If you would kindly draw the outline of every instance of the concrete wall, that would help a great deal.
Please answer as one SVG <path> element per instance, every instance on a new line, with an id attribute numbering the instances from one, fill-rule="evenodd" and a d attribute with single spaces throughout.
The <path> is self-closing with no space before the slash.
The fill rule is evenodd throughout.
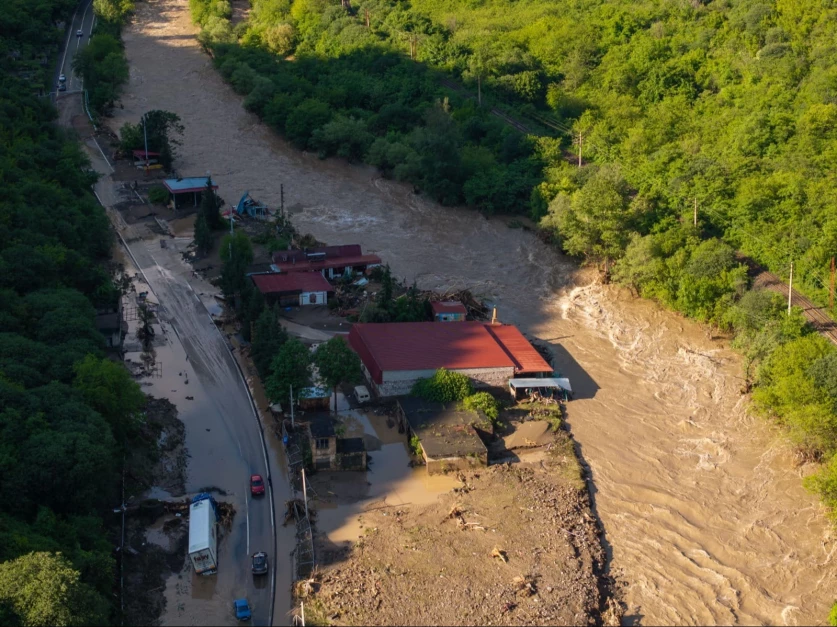
<path id="1" fill-rule="evenodd" d="M 488 465 L 487 451 L 477 456 L 472 456 L 445 458 L 429 459 L 425 456 L 425 460 L 428 474 L 441 474 L 456 470 L 471 470 L 479 467 Z"/>
<path id="2" fill-rule="evenodd" d="M 413 371 L 385 371 L 382 376 L 383 382 L 379 384 L 373 383 L 376 393 L 383 397 L 408 394 L 416 380 L 423 378 L 431 378 L 436 370 L 415 370 Z M 458 369 L 454 371 L 469 377 L 477 389 L 486 388 L 506 388 L 508 380 L 514 376 L 514 370 L 511 366 L 501 368 L 469 369 Z"/>
<path id="3" fill-rule="evenodd" d="M 327 468 L 331 468 L 337 465 L 337 441 L 336 437 L 332 437 L 328 438 L 330 446 L 326 449 L 318 449 L 316 446 L 317 438 L 312 435 L 310 442 L 313 462 L 315 467 L 320 469 Z"/>
<path id="4" fill-rule="evenodd" d="M 299 306 L 314 305 L 322 305 L 327 304 L 327 292 L 302 292 L 299 297 Z M 314 297 L 314 302 L 311 301 L 312 294 Z"/>

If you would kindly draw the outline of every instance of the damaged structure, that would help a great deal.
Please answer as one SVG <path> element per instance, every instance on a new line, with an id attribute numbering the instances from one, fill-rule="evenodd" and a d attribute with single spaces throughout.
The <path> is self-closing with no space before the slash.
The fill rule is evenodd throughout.
<path id="1" fill-rule="evenodd" d="M 342 438 L 337 435 L 332 418 L 327 414 L 318 414 L 311 417 L 306 424 L 309 442 L 312 455 L 312 462 L 316 470 L 365 470 L 367 465 L 367 456 L 365 444 L 363 438 Z"/>
<path id="2" fill-rule="evenodd" d="M 499 391 L 506 391 L 509 379 L 520 377 L 538 378 L 553 375 L 553 369 L 514 325 L 493 324 L 480 322 L 460 322 L 456 324 L 439 324 L 435 322 L 406 322 L 402 323 L 360 323 L 353 325 L 348 336 L 349 344 L 359 355 L 364 373 L 379 397 L 388 397 L 408 394 L 417 380 L 431 377 L 437 369 L 443 368 L 469 376 L 476 388 L 493 388 Z"/>
<path id="3" fill-rule="evenodd" d="M 469 469 L 480 465 L 485 466 L 488 462 L 488 452 L 474 425 L 488 423 L 487 417 L 478 412 L 459 409 L 455 403 L 443 403 L 426 401 L 416 397 L 406 397 L 398 400 L 397 415 L 399 426 L 406 429 L 408 438 L 415 436 L 418 440 L 421 453 L 430 474 L 457 469 Z"/>
<path id="4" fill-rule="evenodd" d="M 205 191 L 210 180 L 208 177 L 187 177 L 189 178 L 165 179 L 163 184 L 169 192 L 173 206 L 175 211 L 183 207 L 197 207 L 201 201 L 203 192 Z M 212 189 L 217 192 L 218 186 L 212 183 Z"/>

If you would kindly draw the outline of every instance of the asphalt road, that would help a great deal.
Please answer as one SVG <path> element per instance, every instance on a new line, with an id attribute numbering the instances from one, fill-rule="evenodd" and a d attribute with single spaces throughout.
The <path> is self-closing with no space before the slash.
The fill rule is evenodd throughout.
<path id="1" fill-rule="evenodd" d="M 230 531 L 221 537 L 218 575 L 200 578 L 191 572 L 166 591 L 168 601 L 162 624 L 235 624 L 231 600 L 247 596 L 253 610 L 253 625 L 287 624 L 290 605 L 292 530 L 279 527 L 281 551 L 277 551 L 276 515 L 284 512 L 284 502 L 291 497 L 281 448 L 269 432 L 262 437 L 261 425 L 248 391 L 225 338 L 218 332 L 197 292 L 215 289 L 192 278 L 190 270 L 174 247 L 163 248 L 158 238 L 131 242 L 128 251 L 160 305 L 159 318 L 165 332 L 156 351 L 162 367 L 162 377 L 150 379 L 146 392 L 173 401 L 186 427 L 186 440 L 189 456 L 186 489 L 191 494 L 210 489 L 219 500 L 233 503 L 237 511 Z M 91 2 L 80 4 L 68 28 L 68 36 L 59 71 L 66 75 L 68 87 L 60 106 L 80 97 L 70 93 L 82 89 L 82 81 L 71 73 L 72 54 L 88 42 L 94 19 Z M 102 175 L 96 186 L 97 195 L 108 209 L 125 197 L 122 184 L 111 180 L 112 168 L 92 136 L 84 141 L 93 168 Z M 271 571 L 267 577 L 253 577 L 250 570 L 250 554 L 259 550 L 268 552 Z M 252 499 L 249 490 L 249 475 L 260 474 L 270 481 L 266 496 Z M 79 39 L 74 33 L 81 27 L 85 35 Z"/>
<path id="2" fill-rule="evenodd" d="M 89 44 L 90 38 L 95 22 L 95 17 L 92 6 L 92 0 L 88 0 L 79 5 L 68 25 L 65 45 L 58 71 L 55 76 L 54 89 L 58 87 L 59 83 L 58 78 L 61 73 L 65 74 L 67 93 L 83 89 L 83 80 L 72 72 L 72 64 L 74 56 L 82 46 Z M 77 30 L 83 30 L 82 38 L 76 35 Z"/>

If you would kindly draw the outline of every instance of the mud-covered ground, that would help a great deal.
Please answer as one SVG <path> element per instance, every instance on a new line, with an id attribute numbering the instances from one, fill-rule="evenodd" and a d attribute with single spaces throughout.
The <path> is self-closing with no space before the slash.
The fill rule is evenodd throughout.
<path id="1" fill-rule="evenodd" d="M 319 553 L 332 561 L 315 578 L 309 589 L 298 586 L 305 608 L 306 624 L 367 625 L 408 625 L 515 624 L 548 625 L 620 624 L 615 602 L 608 602 L 608 580 L 602 577 L 605 556 L 570 439 L 561 431 L 545 460 L 541 464 L 499 465 L 459 475 L 462 485 L 430 505 L 371 506 L 359 517 L 364 536 L 348 550 L 329 552 L 321 544 Z"/>

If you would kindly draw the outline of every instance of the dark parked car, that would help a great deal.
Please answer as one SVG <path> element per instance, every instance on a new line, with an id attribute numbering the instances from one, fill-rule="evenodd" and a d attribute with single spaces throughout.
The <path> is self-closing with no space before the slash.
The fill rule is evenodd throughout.
<path id="1" fill-rule="evenodd" d="M 76 36 L 78 37 L 82 37 L 83 35 L 84 34 L 82 29 L 80 29 L 76 31 Z"/>
<path id="2" fill-rule="evenodd" d="M 258 552 L 252 555 L 252 573 L 255 575 L 264 575 L 268 573 L 268 560 L 266 552 Z"/>
<path id="3" fill-rule="evenodd" d="M 250 486 L 252 495 L 263 495 L 265 492 L 265 487 L 263 479 L 261 475 L 255 474 L 250 476 Z"/>
<path id="4" fill-rule="evenodd" d="M 58 91 L 66 91 L 66 84 L 64 83 L 60 83 L 58 86 Z"/>

